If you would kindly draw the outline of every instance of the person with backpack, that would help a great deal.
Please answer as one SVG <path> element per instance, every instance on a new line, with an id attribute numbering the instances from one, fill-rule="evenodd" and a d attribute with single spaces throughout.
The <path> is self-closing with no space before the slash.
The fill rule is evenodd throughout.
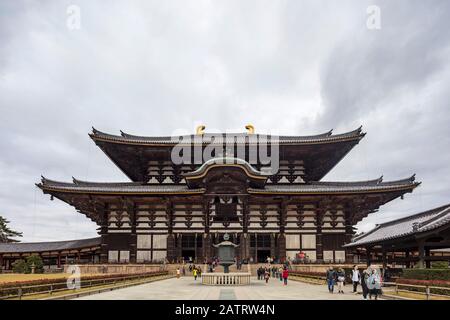
<path id="1" fill-rule="evenodd" d="M 342 268 L 339 268 L 337 273 L 336 273 L 338 289 L 338 293 L 344 293 L 343 288 L 345 280 L 345 273 Z"/>
<path id="2" fill-rule="evenodd" d="M 381 294 L 381 278 L 380 273 L 376 270 L 378 269 L 372 269 L 371 273 L 368 279 L 369 297 L 371 300 L 373 295 L 377 301 L 379 295 Z"/>
<path id="3" fill-rule="evenodd" d="M 334 286 L 336 278 L 336 272 L 332 266 L 331 265 L 326 274 L 326 278 L 329 292 L 332 293 L 334 292 Z"/>
<path id="4" fill-rule="evenodd" d="M 284 285 L 287 285 L 289 273 L 288 268 L 284 268 L 283 272 L 282 273 L 282 277 L 284 281 Z"/>

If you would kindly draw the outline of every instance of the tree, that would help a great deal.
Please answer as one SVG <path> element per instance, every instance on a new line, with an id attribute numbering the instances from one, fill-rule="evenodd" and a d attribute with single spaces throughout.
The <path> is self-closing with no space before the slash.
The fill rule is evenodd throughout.
<path id="1" fill-rule="evenodd" d="M 8 226 L 10 222 L 1 216 L 0 217 L 0 243 L 4 243 L 19 242 L 19 241 L 11 238 L 16 237 L 22 237 L 22 232 L 18 232 L 10 229 Z"/>

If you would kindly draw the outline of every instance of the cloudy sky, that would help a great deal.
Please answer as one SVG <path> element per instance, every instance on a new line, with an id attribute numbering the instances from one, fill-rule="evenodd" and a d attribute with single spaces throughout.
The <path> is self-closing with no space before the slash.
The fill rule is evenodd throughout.
<path id="1" fill-rule="evenodd" d="M 197 124 L 204 123 L 208 130 L 243 130 L 246 123 L 252 123 L 258 132 L 295 135 L 320 133 L 333 128 L 336 133 L 352 130 L 362 125 L 368 136 L 324 179 L 345 181 L 377 178 L 383 174 L 386 180 L 403 178 L 415 173 L 422 184 L 415 192 L 384 206 L 359 224 L 360 230 L 366 230 L 378 223 L 450 202 L 450 32 L 450 2 L 446 0 L 296 1 L 78 1 L 26 1 L 4 0 L 0 5 L 0 214 L 8 218 L 14 228 L 24 232 L 23 241 L 61 240 L 96 236 L 95 224 L 58 199 L 52 202 L 34 186 L 42 174 L 51 179 L 70 180 L 72 176 L 85 180 L 126 181 L 125 177 L 87 136 L 93 126 L 100 130 L 115 133 L 120 130 L 141 135 L 169 135 L 178 130 L 193 131 Z M 376 29 L 377 21 L 370 4 L 380 7 L 380 29 Z M 79 29 L 76 18 L 77 7 L 80 11 Z"/>

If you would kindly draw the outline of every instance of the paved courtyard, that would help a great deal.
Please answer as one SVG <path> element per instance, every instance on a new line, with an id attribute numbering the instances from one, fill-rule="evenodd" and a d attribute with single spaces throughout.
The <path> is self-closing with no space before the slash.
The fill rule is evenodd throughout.
<path id="1" fill-rule="evenodd" d="M 362 300 L 362 294 L 354 295 L 351 291 L 351 286 L 345 286 L 345 294 L 329 294 L 326 285 L 318 285 L 308 284 L 296 281 L 289 281 L 288 286 L 283 286 L 279 280 L 271 279 L 267 285 L 262 281 L 252 278 L 251 285 L 238 287 L 206 286 L 201 284 L 201 280 L 194 281 L 193 277 L 183 277 L 179 279 L 174 278 L 102 293 L 79 298 L 86 300 L 173 300 L 181 299 L 186 300 L 285 300 L 293 299 L 306 300 L 328 299 L 345 300 Z"/>

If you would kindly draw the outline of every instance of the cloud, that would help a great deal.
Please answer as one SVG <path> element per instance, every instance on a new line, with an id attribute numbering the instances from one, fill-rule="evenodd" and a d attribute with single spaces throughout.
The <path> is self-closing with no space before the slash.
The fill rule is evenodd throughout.
<path id="1" fill-rule="evenodd" d="M 430 6 L 420 1 L 378 1 L 382 15 L 382 30 L 370 31 L 366 27 L 368 1 L 222 1 L 190 1 L 108 1 L 70 1 L 29 3 L 24 1 L 0 3 L 0 109 L 2 116 L 0 132 L 0 212 L 12 221 L 12 226 L 24 232 L 24 240 L 52 240 L 96 236 L 95 225 L 71 207 L 59 201 L 50 202 L 34 185 L 42 174 L 50 178 L 68 180 L 73 176 L 83 179 L 107 181 L 127 179 L 86 136 L 92 126 L 107 132 L 123 131 L 144 135 L 168 135 L 180 128 L 193 132 L 198 121 L 207 125 L 207 130 L 244 130 L 244 124 L 253 123 L 258 131 L 292 135 L 322 132 L 334 128 L 338 131 L 351 130 L 362 124 L 369 135 L 325 178 L 336 180 L 368 179 L 384 174 L 386 179 L 402 178 L 416 172 L 423 185 L 403 201 L 393 201 L 359 225 L 363 229 L 389 218 L 419 211 L 448 202 L 449 168 L 448 88 L 450 79 L 448 23 L 444 16 L 449 10 L 448 1 L 436 1 Z M 66 9 L 73 3 L 81 8 L 81 30 L 68 30 Z"/>

